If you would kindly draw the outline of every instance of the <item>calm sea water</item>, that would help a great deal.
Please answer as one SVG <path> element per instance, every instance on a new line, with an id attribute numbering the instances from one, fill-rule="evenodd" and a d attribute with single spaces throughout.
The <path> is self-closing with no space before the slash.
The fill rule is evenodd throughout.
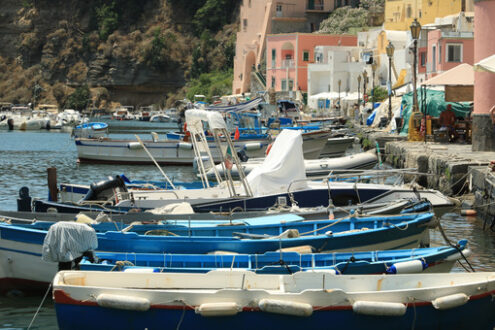
<path id="1" fill-rule="evenodd" d="M 91 165 L 85 164 L 77 164 L 77 152 L 73 141 L 67 133 L 59 133 L 42 131 L 38 132 L 10 132 L 0 131 L 0 209 L 7 210 L 15 210 L 18 191 L 22 186 L 28 186 L 32 197 L 47 197 L 47 190 L 46 167 L 57 167 L 58 182 L 88 183 L 101 180 L 109 176 L 125 173 L 130 179 L 139 179 L 162 180 L 162 176 L 154 166 Z M 474 217 L 468 218 L 453 214 L 442 217 L 442 224 L 448 237 L 453 241 L 461 239 L 468 239 L 470 248 L 473 253 L 469 260 L 476 271 L 495 271 L 495 233 L 488 230 L 484 231 L 482 222 Z M 41 297 L 0 297 L 0 329 L 20 329 L 27 328 L 42 299 Z M 32 329 L 56 329 L 57 325 L 52 301 L 49 295 L 33 324 Z M 164 167 L 165 172 L 174 180 L 189 181 L 194 181 L 192 169 L 187 167 Z M 432 231 L 431 236 L 431 242 L 435 245 L 445 244 L 439 231 Z M 462 267 L 456 265 L 453 271 L 464 271 Z M 132 135 L 111 135 L 115 137 L 132 137 Z M 148 137 L 142 133 L 140 137 Z"/>

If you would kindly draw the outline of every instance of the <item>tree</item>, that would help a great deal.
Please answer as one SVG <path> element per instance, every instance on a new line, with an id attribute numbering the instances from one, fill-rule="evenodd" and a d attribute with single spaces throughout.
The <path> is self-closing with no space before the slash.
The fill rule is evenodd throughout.
<path id="1" fill-rule="evenodd" d="M 364 8 L 353 8 L 346 6 L 347 7 L 342 7 L 335 10 L 329 15 L 329 18 L 321 22 L 320 27 L 320 32 L 326 33 L 337 34 L 349 33 L 351 29 L 356 27 L 361 28 L 367 26 L 368 16 L 368 11 Z"/>
<path id="2" fill-rule="evenodd" d="M 65 107 L 81 111 L 82 110 L 86 108 L 90 100 L 90 91 L 87 85 L 83 85 L 83 86 L 76 88 L 76 90 L 71 94 L 69 96 L 66 103 Z"/>

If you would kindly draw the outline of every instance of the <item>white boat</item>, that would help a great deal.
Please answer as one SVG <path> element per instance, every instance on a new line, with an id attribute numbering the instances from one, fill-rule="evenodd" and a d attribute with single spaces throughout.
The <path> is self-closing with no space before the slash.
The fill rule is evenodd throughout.
<path id="1" fill-rule="evenodd" d="M 112 114 L 112 119 L 115 120 L 130 120 L 135 119 L 135 117 L 132 113 L 132 112 L 134 109 L 134 107 L 132 106 L 123 106 L 116 109 L 115 110 Z"/>
<path id="2" fill-rule="evenodd" d="M 164 113 L 158 113 L 156 114 L 151 116 L 149 121 L 152 122 L 172 122 L 175 120 L 166 114 Z"/>
<path id="3" fill-rule="evenodd" d="M 57 115 L 56 123 L 55 128 L 61 129 L 65 127 L 72 127 L 80 124 L 88 120 L 82 116 L 80 112 L 72 109 L 65 109 L 65 110 Z"/>
<path id="4" fill-rule="evenodd" d="M 96 139 L 105 137 L 108 133 L 108 124 L 104 123 L 96 122 L 91 122 L 89 123 L 85 123 L 78 125 L 74 128 L 72 133 L 75 138 L 81 138 Z"/>
<path id="5" fill-rule="evenodd" d="M 312 271 L 300 272 L 290 275 L 259 275 L 249 271 L 217 270 L 204 274 L 124 272 L 96 272 L 66 271 L 57 273 L 53 282 L 53 294 L 59 329 L 125 328 L 174 329 L 320 329 L 328 327 L 351 329 L 447 329 L 492 329 L 495 324 L 495 272 L 393 275 L 336 275 L 327 271 Z"/>
<path id="6" fill-rule="evenodd" d="M 37 130 L 45 128 L 45 120 L 34 115 L 32 111 L 29 107 L 13 107 L 10 112 L 6 114 L 4 119 L 0 123 L 0 129 L 5 129 L 12 130 L 10 129 L 19 130 Z"/>
<path id="7" fill-rule="evenodd" d="M 331 171 L 336 170 L 370 169 L 376 165 L 377 161 L 376 151 L 374 149 L 369 151 L 351 155 L 333 158 L 325 158 L 304 160 L 305 169 L 307 177 L 324 176 L 328 175 Z M 259 166 L 263 163 L 264 159 L 260 158 L 254 158 L 242 163 L 242 168 L 247 175 L 249 173 L 255 168 Z M 207 171 L 207 174 L 210 179 L 214 179 L 215 177 L 213 168 Z M 216 167 L 220 174 L 224 176 L 224 169 L 220 163 Z M 238 172 L 236 168 L 231 169 L 231 175 L 238 178 Z"/>
<path id="8" fill-rule="evenodd" d="M 326 158 L 339 157 L 345 154 L 348 148 L 349 148 L 353 145 L 355 141 L 355 137 L 331 137 L 333 138 L 328 138 L 327 142 L 325 146 L 320 155 L 320 158 Z"/>

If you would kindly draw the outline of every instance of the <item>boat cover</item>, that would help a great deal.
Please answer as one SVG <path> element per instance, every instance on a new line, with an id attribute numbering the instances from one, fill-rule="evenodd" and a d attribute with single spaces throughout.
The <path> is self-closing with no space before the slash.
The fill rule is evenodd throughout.
<path id="1" fill-rule="evenodd" d="M 227 129 L 226 124 L 221 114 L 217 112 L 202 110 L 194 109 L 184 111 L 187 125 L 187 129 L 193 134 L 197 134 L 204 131 L 202 121 L 208 122 L 209 129 Z"/>
<path id="2" fill-rule="evenodd" d="M 70 222 L 59 222 L 52 225 L 49 229 L 44 241 L 42 251 L 42 260 L 50 262 L 69 262 L 83 255 L 84 252 L 91 250 L 95 250 L 98 246 L 97 236 L 95 230 L 87 225 L 82 223 Z"/>
<path id="3" fill-rule="evenodd" d="M 288 130 L 284 129 L 277 137 L 263 163 L 251 171 L 247 177 L 247 180 L 253 192 L 254 196 L 259 196 L 286 191 L 293 180 L 305 180 L 306 178 L 303 150 L 302 146 L 303 144 L 302 134 L 300 130 Z M 307 181 L 294 182 L 290 187 L 291 191 L 307 187 Z"/>

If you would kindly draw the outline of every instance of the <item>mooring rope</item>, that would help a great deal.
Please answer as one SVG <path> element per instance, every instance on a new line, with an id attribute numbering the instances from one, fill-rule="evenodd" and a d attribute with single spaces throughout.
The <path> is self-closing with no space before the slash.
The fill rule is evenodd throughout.
<path id="1" fill-rule="evenodd" d="M 44 296 L 40 304 L 27 329 L 29 330 L 32 326 L 37 316 L 38 315 L 41 308 L 45 301 L 47 296 L 51 289 L 52 285 L 51 281 Z"/>

